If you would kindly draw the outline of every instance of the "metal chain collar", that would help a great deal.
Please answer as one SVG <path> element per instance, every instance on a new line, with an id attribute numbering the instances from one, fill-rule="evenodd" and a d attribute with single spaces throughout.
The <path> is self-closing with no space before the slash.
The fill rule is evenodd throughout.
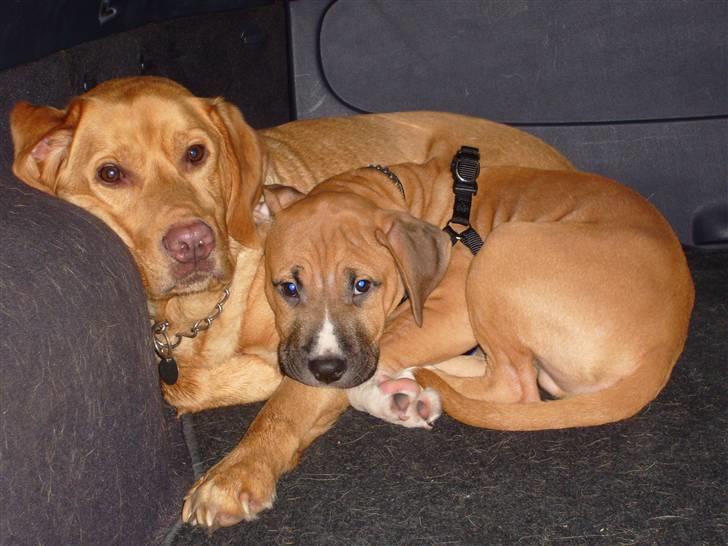
<path id="1" fill-rule="evenodd" d="M 367 167 L 378 171 L 388 177 L 398 189 L 402 196 L 406 200 L 404 188 L 400 180 L 395 173 L 391 171 L 388 167 L 377 164 L 369 164 Z"/>
<path id="2" fill-rule="evenodd" d="M 222 297 L 215 305 L 213 312 L 206 317 L 195 322 L 188 332 L 179 332 L 174 334 L 175 340 L 172 342 L 168 333 L 169 323 L 166 319 L 154 323 L 152 329 L 155 352 L 161 359 L 171 358 L 171 353 L 181 342 L 183 337 L 190 338 L 194 338 L 201 332 L 209 329 L 213 321 L 219 317 L 223 310 L 224 305 L 230 296 L 229 286 L 224 288 Z"/>

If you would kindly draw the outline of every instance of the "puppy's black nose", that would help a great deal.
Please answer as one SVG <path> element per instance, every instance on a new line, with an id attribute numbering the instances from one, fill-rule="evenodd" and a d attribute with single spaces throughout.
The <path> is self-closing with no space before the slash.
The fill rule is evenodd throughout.
<path id="1" fill-rule="evenodd" d="M 329 384 L 334 382 L 341 378 L 346 370 L 346 364 L 344 360 L 340 358 L 330 357 L 325 358 L 319 358 L 309 361 L 308 365 L 311 372 L 317 380 L 323 383 Z"/>

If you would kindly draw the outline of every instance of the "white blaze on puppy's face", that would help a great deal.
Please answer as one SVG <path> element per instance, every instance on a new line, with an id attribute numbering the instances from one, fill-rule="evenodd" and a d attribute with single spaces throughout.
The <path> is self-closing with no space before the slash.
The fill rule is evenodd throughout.
<path id="1" fill-rule="evenodd" d="M 321 328 L 318 333 L 315 346 L 312 353 L 312 356 L 338 356 L 342 354 L 337 335 L 336 337 L 334 326 L 329 317 L 328 310 L 326 310 Z"/>

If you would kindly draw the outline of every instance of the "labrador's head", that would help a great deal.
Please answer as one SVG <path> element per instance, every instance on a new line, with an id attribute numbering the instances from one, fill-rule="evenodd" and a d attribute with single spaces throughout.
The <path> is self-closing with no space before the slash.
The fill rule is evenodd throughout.
<path id="1" fill-rule="evenodd" d="M 178 84 L 162 78 L 142 77 L 111 80 L 72 100 L 65 110 L 19 102 L 10 115 L 15 152 L 14 173 L 27 184 L 87 209 L 109 225 L 129 247 L 139 267 L 150 299 L 157 299 L 209 289 L 230 280 L 233 266 L 230 245 L 258 245 L 252 212 L 260 196 L 265 157 L 256 136 L 235 107 L 221 99 L 200 99 Z"/>
<path id="2" fill-rule="evenodd" d="M 375 372 L 379 356 L 379 345 L 387 320 L 407 294 L 416 322 L 421 323 L 424 302 L 445 273 L 450 257 L 450 238 L 439 229 L 406 213 L 378 208 L 374 202 L 351 193 L 325 190 L 325 184 L 306 197 L 289 188 L 282 187 L 266 189 L 266 202 L 275 218 L 266 240 L 265 253 L 267 297 L 275 313 L 276 325 L 280 337 L 279 362 L 284 373 L 306 384 L 350 388 L 362 383 Z"/>

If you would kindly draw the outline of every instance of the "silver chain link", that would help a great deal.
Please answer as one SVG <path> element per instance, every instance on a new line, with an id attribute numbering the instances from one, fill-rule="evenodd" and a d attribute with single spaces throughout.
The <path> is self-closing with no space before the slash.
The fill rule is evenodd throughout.
<path id="1" fill-rule="evenodd" d="M 194 338 L 201 332 L 205 331 L 210 328 L 211 324 L 219 317 L 223 310 L 224 305 L 229 297 L 230 293 L 229 286 L 224 288 L 222 297 L 215 305 L 213 312 L 206 317 L 195 322 L 188 332 L 179 332 L 174 334 L 175 341 L 171 341 L 168 333 L 169 323 L 166 319 L 161 321 L 155 322 L 152 328 L 153 337 L 155 352 L 162 358 L 170 358 L 172 352 L 181 342 L 183 337 L 190 338 Z"/>
<path id="2" fill-rule="evenodd" d="M 400 192 L 403 198 L 405 198 L 405 191 L 402 183 L 395 173 L 391 171 L 388 167 L 377 164 L 369 164 L 367 167 L 378 171 L 383 174 L 390 179 Z"/>

